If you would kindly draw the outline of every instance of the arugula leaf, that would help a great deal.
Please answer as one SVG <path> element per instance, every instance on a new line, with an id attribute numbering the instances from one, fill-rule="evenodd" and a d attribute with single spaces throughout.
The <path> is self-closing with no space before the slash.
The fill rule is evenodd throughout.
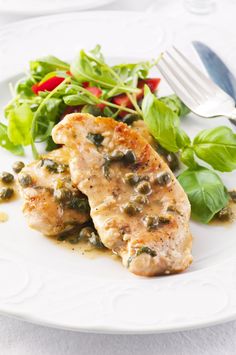
<path id="1" fill-rule="evenodd" d="M 225 126 L 221 126 L 211 129 L 207 129 L 200 132 L 194 139 L 193 143 L 193 147 L 194 151 L 199 158 L 203 160 L 209 164 L 215 169 L 224 172 L 230 172 L 236 168 L 236 136 L 231 129 Z"/>
<path id="2" fill-rule="evenodd" d="M 149 62 L 141 62 L 137 63 L 121 64 L 113 66 L 112 68 L 117 74 L 125 84 L 135 87 L 137 86 L 138 79 L 145 79 L 148 75 L 149 71 L 151 68 L 153 64 Z"/>
<path id="3" fill-rule="evenodd" d="M 161 97 L 159 100 L 161 101 L 180 117 L 186 116 L 190 111 L 188 107 L 174 94 L 169 96 Z"/>
<path id="4" fill-rule="evenodd" d="M 146 84 L 144 91 L 145 95 L 142 104 L 142 108 L 143 116 L 144 120 L 147 125 L 150 132 L 159 143 L 166 149 L 172 152 L 176 152 L 190 142 L 189 138 L 183 130 L 179 128 L 179 118 L 176 113 L 175 113 L 155 96 L 151 92 Z"/>
<path id="5" fill-rule="evenodd" d="M 7 126 L 1 123 L 0 124 L 0 146 L 14 154 L 19 156 L 23 156 L 24 154 L 24 150 L 22 146 L 23 145 L 16 145 L 11 142 L 8 137 L 7 130 Z"/>
<path id="6" fill-rule="evenodd" d="M 92 97 L 91 95 L 84 93 L 77 93 L 79 94 L 65 96 L 63 99 L 66 105 L 73 106 L 89 104 L 95 104 L 99 102 L 99 98 L 98 100 L 95 96 Z"/>
<path id="7" fill-rule="evenodd" d="M 8 116 L 8 136 L 11 142 L 16 145 L 21 145 L 26 146 L 30 144 L 31 142 L 31 126 L 33 118 L 33 113 L 30 108 L 27 104 L 23 104 L 19 106 L 12 109 Z"/>
<path id="8" fill-rule="evenodd" d="M 62 61 L 56 57 L 52 56 L 46 56 L 48 57 L 43 57 L 36 60 L 30 62 L 30 72 L 33 78 L 38 81 L 39 81 L 46 76 L 45 75 L 51 72 L 58 70 L 66 71 L 70 70 L 70 66 L 67 62 Z"/>
<path id="9" fill-rule="evenodd" d="M 212 219 L 214 215 L 227 205 L 228 201 L 228 195 L 227 190 L 219 176 L 211 170 L 204 168 L 199 166 L 198 168 L 194 170 L 188 169 L 178 176 L 178 180 L 187 194 L 191 204 L 192 218 L 202 222 L 203 223 L 208 223 Z"/>

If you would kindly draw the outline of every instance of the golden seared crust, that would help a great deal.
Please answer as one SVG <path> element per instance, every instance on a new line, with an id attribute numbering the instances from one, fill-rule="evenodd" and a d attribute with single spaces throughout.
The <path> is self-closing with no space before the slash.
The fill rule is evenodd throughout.
<path id="1" fill-rule="evenodd" d="M 122 123 L 119 123 L 110 118 L 94 117 L 88 114 L 69 114 L 53 130 L 53 138 L 57 144 L 65 144 L 71 151 L 70 169 L 73 182 L 88 198 L 91 209 L 91 216 L 102 241 L 104 245 L 120 255 L 125 266 L 134 274 L 149 276 L 179 272 L 184 270 L 188 267 L 192 260 L 191 252 L 192 240 L 189 229 L 190 205 L 186 195 L 182 188 L 166 164 L 141 135 Z M 134 184 L 127 183 L 127 174 L 133 174 L 140 180 Z M 102 142 L 96 145 L 91 139 L 91 135 L 102 135 Z M 114 161 L 111 156 L 118 152 L 123 157 Z M 132 152 L 135 157 L 135 161 L 126 158 L 128 153 Z M 142 195 L 142 202 L 137 202 L 137 196 Z M 167 179 L 162 181 L 163 173 Z M 135 209 L 126 207 L 131 204 Z M 145 193 L 145 188 L 150 189 Z"/>
<path id="2" fill-rule="evenodd" d="M 23 212 L 30 227 L 37 230 L 46 235 L 57 235 L 76 226 L 74 225 L 82 224 L 87 221 L 90 217 L 88 212 L 82 213 L 74 209 L 68 208 L 56 201 L 54 194 L 55 189 L 59 187 L 65 187 L 72 192 L 76 190 L 76 194 L 86 199 L 82 194 L 78 194 L 78 190 L 73 187 L 71 181 L 69 167 L 64 171 L 59 173 L 55 173 L 46 168 L 40 161 L 34 161 L 25 167 L 19 175 L 19 179 L 25 174 L 30 175 L 33 182 L 30 186 L 24 187 L 19 184 L 24 201 L 23 208 Z M 65 147 L 51 152 L 41 158 L 44 159 L 49 159 L 57 163 L 68 165 L 69 161 L 69 151 Z"/>

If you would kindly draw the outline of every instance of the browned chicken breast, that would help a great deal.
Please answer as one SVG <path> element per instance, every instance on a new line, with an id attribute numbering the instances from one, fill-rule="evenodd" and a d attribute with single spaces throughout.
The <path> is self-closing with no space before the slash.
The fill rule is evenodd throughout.
<path id="1" fill-rule="evenodd" d="M 53 130 L 53 138 L 56 143 L 63 144 L 71 150 L 70 169 L 73 182 L 88 198 L 91 209 L 91 217 L 104 245 L 115 253 L 121 256 L 124 265 L 134 274 L 149 276 L 179 272 L 187 268 L 192 261 L 191 250 L 192 240 L 189 228 L 190 206 L 188 199 L 182 188 L 166 164 L 147 142 L 136 132 L 124 124 L 109 118 L 94 117 L 88 114 L 69 114 Z"/>
<path id="2" fill-rule="evenodd" d="M 68 149 L 62 148 L 43 156 L 41 160 L 35 161 L 23 168 L 18 178 L 21 193 L 24 199 L 23 212 L 30 227 L 37 230 L 46 235 L 56 235 L 74 228 L 76 225 L 85 223 L 89 218 L 89 207 L 87 198 L 72 185 L 68 163 L 69 159 Z"/>

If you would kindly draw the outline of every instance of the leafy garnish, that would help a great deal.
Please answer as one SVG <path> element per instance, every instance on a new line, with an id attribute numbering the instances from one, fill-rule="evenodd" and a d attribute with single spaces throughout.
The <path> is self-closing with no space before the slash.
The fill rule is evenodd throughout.
<path id="1" fill-rule="evenodd" d="M 208 223 L 214 216 L 218 212 L 227 205 L 228 201 L 228 195 L 227 190 L 219 176 L 213 171 L 203 167 L 199 167 L 194 170 L 188 169 L 178 176 L 178 179 L 188 196 L 191 205 L 192 217 L 197 220 L 203 223 Z"/>
<path id="2" fill-rule="evenodd" d="M 19 156 L 23 156 L 24 154 L 24 150 L 22 146 L 23 145 L 16 145 L 12 143 L 9 139 L 7 132 L 7 126 L 3 125 L 5 124 L 0 123 L 0 146 L 12 153 Z"/>

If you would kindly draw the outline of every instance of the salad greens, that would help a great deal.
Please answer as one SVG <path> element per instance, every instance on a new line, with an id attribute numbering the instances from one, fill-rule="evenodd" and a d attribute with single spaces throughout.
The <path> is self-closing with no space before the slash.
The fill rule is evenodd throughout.
<path id="1" fill-rule="evenodd" d="M 5 109 L 6 124 L 0 123 L 0 146 L 16 155 L 24 155 L 24 147 L 31 145 L 34 157 L 38 158 L 37 143 L 45 142 L 46 150 L 51 150 L 57 148 L 51 137 L 52 128 L 68 113 L 75 112 L 87 112 L 97 115 L 108 116 L 131 125 L 134 120 L 140 119 L 144 120 L 149 130 L 160 146 L 171 153 L 178 153 L 182 162 L 187 168 L 179 174 L 178 179 L 188 196 L 192 207 L 192 217 L 204 223 L 208 223 L 218 211 L 225 207 L 228 202 L 228 194 L 222 181 L 215 171 L 230 172 L 236 168 L 236 136 L 229 127 L 222 126 L 212 129 L 202 130 L 192 141 L 187 134 L 180 126 L 180 117 L 187 115 L 189 111 L 176 95 L 161 97 L 156 96 L 155 92 L 159 84 L 160 78 L 149 78 L 149 70 L 155 66 L 156 61 L 122 64 L 111 66 L 107 64 L 101 52 L 100 46 L 96 46 L 92 51 L 81 50 L 78 56 L 69 64 L 53 56 L 44 57 L 30 62 L 28 75 L 17 83 L 14 96 Z M 97 141 L 100 137 L 89 137 Z"/>

